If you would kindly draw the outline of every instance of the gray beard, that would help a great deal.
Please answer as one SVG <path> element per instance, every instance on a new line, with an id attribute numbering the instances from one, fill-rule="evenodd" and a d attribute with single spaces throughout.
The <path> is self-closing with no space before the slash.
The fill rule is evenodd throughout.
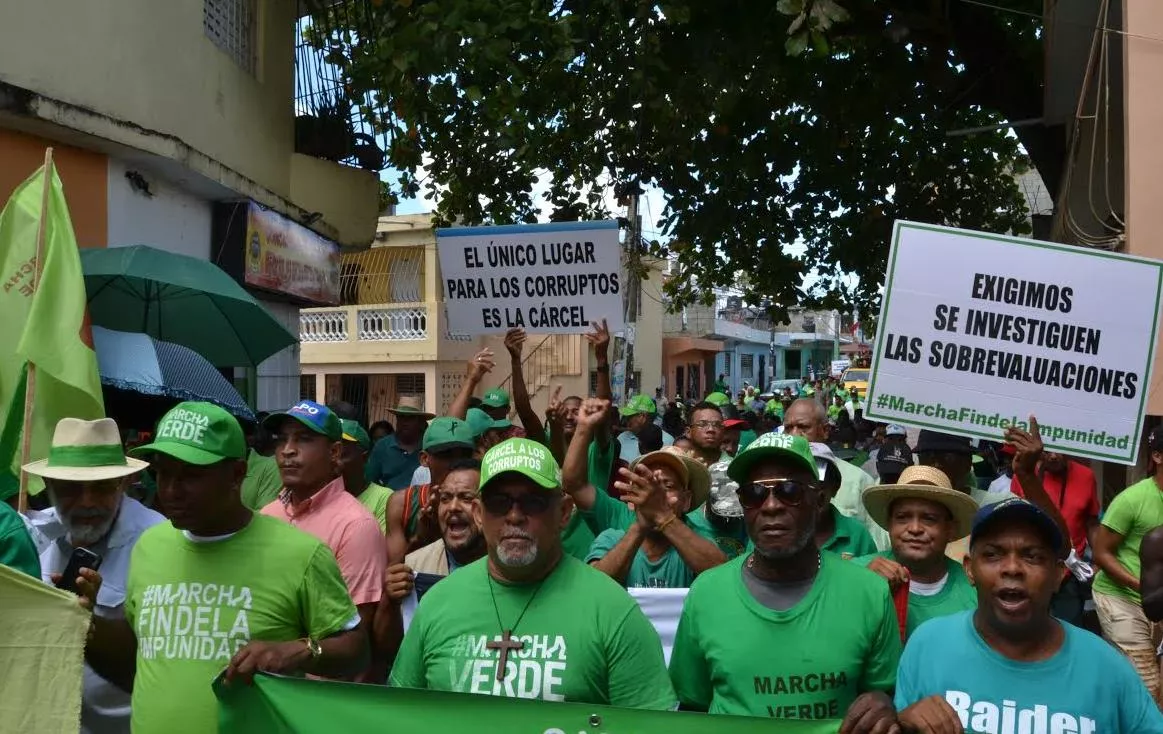
<path id="1" fill-rule="evenodd" d="M 801 532 L 801 535 L 797 537 L 792 547 L 785 549 L 774 550 L 770 549 L 762 549 L 755 545 L 754 552 L 761 556 L 764 560 L 773 561 L 782 560 L 796 555 L 804 550 L 810 543 L 814 543 L 815 538 L 816 524 L 813 522 Z"/>
<path id="2" fill-rule="evenodd" d="M 74 525 L 62 516 L 61 521 L 67 532 L 67 539 L 72 547 L 93 545 L 107 535 L 116 519 L 116 515 L 112 515 L 105 521 L 97 525 Z"/>

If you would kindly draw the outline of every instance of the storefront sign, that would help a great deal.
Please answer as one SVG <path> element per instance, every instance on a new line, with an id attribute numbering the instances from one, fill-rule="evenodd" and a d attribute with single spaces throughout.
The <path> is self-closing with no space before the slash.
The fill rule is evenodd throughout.
<path id="1" fill-rule="evenodd" d="M 247 208 L 246 257 L 245 280 L 247 285 L 292 296 L 320 304 L 335 305 L 340 302 L 340 258 L 338 246 L 309 229 L 271 210 L 267 210 L 252 202 Z"/>

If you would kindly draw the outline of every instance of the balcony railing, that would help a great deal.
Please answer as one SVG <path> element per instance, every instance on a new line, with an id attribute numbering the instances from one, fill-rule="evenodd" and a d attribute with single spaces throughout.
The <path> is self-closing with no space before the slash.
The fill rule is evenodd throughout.
<path id="1" fill-rule="evenodd" d="M 357 311 L 358 332 L 357 339 L 361 341 L 419 341 L 427 339 L 428 327 L 428 313 L 426 305 L 413 307 L 395 307 L 361 308 Z"/>
<path id="2" fill-rule="evenodd" d="M 348 311 L 344 309 L 314 309 L 314 310 L 300 310 L 300 342 L 343 342 L 348 340 Z"/>
<path id="3" fill-rule="evenodd" d="M 363 307 L 344 307 L 307 309 L 300 311 L 300 342 L 323 343 L 354 341 L 425 341 L 429 334 L 429 305 L 413 303 Z M 449 339 L 459 339 L 450 335 Z"/>

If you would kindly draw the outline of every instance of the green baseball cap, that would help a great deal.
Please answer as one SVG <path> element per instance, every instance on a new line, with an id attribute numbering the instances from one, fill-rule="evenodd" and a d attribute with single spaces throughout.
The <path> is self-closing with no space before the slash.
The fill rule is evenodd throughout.
<path id="1" fill-rule="evenodd" d="M 289 418 L 297 421 L 313 432 L 324 436 L 333 441 L 342 441 L 343 428 L 339 417 L 326 406 L 309 400 L 302 400 L 287 410 L 273 413 L 268 416 L 263 420 L 262 425 L 269 430 L 276 431 L 283 421 Z"/>
<path id="2" fill-rule="evenodd" d="M 491 429 L 506 430 L 512 427 L 512 423 L 507 419 L 495 420 L 484 411 L 478 408 L 470 408 L 466 414 L 466 420 L 472 430 L 474 439 L 478 439 Z"/>
<path id="3" fill-rule="evenodd" d="M 731 398 L 727 395 L 721 392 L 713 392 L 704 397 L 704 402 L 710 403 L 720 407 L 732 404 Z"/>
<path id="4" fill-rule="evenodd" d="M 486 392 L 482 399 L 481 404 L 490 408 L 499 408 L 508 406 L 510 402 L 509 394 L 504 390 L 500 388 L 495 388 Z"/>
<path id="5" fill-rule="evenodd" d="M 481 479 L 479 485 L 481 492 L 489 482 L 506 473 L 517 473 L 531 480 L 538 486 L 547 490 L 560 490 L 560 468 L 549 449 L 538 442 L 525 438 L 511 438 L 500 443 L 488 451 L 482 459 Z"/>
<path id="6" fill-rule="evenodd" d="M 130 454 L 136 457 L 158 453 L 166 455 L 189 464 L 200 465 L 209 465 L 228 459 L 245 459 L 248 449 L 243 430 L 235 417 L 220 407 L 206 402 L 183 402 L 166 413 L 158 423 L 153 442 L 131 450 Z"/>
<path id="7" fill-rule="evenodd" d="M 355 420 L 345 419 L 341 420 L 342 432 L 342 440 L 349 442 L 356 443 L 364 450 L 370 450 L 372 444 L 370 437 L 366 430 Z"/>
<path id="8" fill-rule="evenodd" d="M 766 433 L 753 441 L 732 460 L 727 469 L 728 478 L 742 485 L 747 481 L 750 470 L 760 461 L 773 458 L 788 460 L 805 469 L 814 477 L 818 477 L 818 469 L 808 441 L 801 436 L 784 433 Z"/>
<path id="9" fill-rule="evenodd" d="M 619 411 L 619 414 L 624 417 L 640 414 L 656 415 L 657 410 L 656 404 L 653 399 L 643 394 L 633 396 Z"/>
<path id="10" fill-rule="evenodd" d="M 435 453 L 452 449 L 463 448 L 471 450 L 475 448 L 475 440 L 472 428 L 468 421 L 451 417 L 438 417 L 431 421 L 424 432 L 421 447 L 424 452 Z"/>

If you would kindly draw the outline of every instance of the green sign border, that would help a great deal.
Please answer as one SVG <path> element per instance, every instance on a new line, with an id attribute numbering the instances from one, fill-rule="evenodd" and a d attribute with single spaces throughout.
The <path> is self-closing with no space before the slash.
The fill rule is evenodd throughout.
<path id="1" fill-rule="evenodd" d="M 1131 454 L 1124 456 L 1080 449 L 1074 446 L 1062 446 L 1043 439 L 1047 448 L 1059 449 L 1065 454 L 1112 461 L 1129 465 L 1136 463 L 1147 399 L 1149 394 L 1157 344 L 1160 303 L 1163 298 L 1163 262 L 1153 259 L 1019 237 L 986 233 L 936 225 L 897 220 L 894 225 L 883 303 L 880 313 L 883 318 L 878 319 L 875 350 L 871 361 L 869 387 L 865 400 L 867 417 L 884 421 L 898 422 L 937 430 L 948 431 L 994 440 L 999 437 L 994 434 L 926 422 L 878 412 L 874 400 L 880 357 L 883 352 L 883 341 L 887 332 L 884 328 L 889 311 L 900 236 L 904 229 L 929 231 L 995 241 L 1125 262 L 1135 262 L 1153 267 L 1156 272 L 1156 291 L 1150 343 L 1133 438 L 1129 445 Z"/>

